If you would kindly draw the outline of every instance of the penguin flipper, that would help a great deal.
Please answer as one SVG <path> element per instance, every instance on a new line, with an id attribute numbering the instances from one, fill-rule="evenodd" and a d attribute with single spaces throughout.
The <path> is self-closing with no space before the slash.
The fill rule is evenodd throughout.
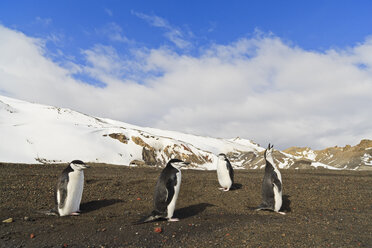
<path id="1" fill-rule="evenodd" d="M 282 185 L 280 181 L 276 172 L 274 170 L 272 173 L 272 183 L 276 185 L 277 186 L 279 191 L 283 190 L 282 189 Z"/>
<path id="2" fill-rule="evenodd" d="M 171 178 L 169 178 L 166 184 L 166 188 L 168 193 L 167 195 L 166 204 L 167 205 L 171 202 L 175 193 L 175 186 L 176 186 L 178 182 L 177 181 L 177 177 L 175 175 Z"/>
<path id="3" fill-rule="evenodd" d="M 154 207 L 156 212 L 161 213 L 165 212 L 167 208 L 167 200 L 169 196 L 169 193 L 167 189 L 166 185 L 158 183 L 158 184 L 156 187 L 155 193 L 154 196 Z"/>
<path id="4" fill-rule="evenodd" d="M 230 160 L 226 160 L 226 165 L 229 172 L 229 175 L 231 179 L 233 185 L 234 181 L 234 171 L 230 162 L 228 161 Z"/>
<path id="5" fill-rule="evenodd" d="M 65 204 L 67 195 L 67 188 L 68 180 L 69 182 L 68 176 L 62 175 L 59 179 L 57 184 L 56 195 L 56 199 L 57 207 L 59 208 L 63 208 Z M 58 196 L 59 194 L 59 198 Z"/>
<path id="6" fill-rule="evenodd" d="M 167 179 L 165 183 L 158 182 L 154 196 L 154 203 L 155 211 L 159 213 L 164 213 L 167 211 L 167 207 L 172 200 L 175 193 L 174 186 L 177 185 L 177 180 L 176 176 Z"/>

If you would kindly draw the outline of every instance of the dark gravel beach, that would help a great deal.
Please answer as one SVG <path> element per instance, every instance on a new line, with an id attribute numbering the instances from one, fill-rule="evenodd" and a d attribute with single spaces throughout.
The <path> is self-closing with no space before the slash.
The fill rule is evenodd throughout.
<path id="1" fill-rule="evenodd" d="M 83 212 L 80 216 L 62 217 L 44 215 L 39 212 L 51 209 L 54 203 L 53 192 L 56 180 L 65 165 L 32 165 L 0 163 L 0 247 L 372 247 L 372 171 L 362 171 L 296 170 L 282 170 L 285 215 L 264 211 L 256 211 L 252 209 L 260 204 L 263 170 L 235 170 L 235 189 L 228 192 L 219 191 L 216 171 L 183 170 L 181 188 L 175 214 L 181 221 L 171 223 L 161 221 L 137 225 L 131 224 L 151 212 L 153 190 L 161 169 L 157 168 L 132 168 L 121 166 L 95 164 L 85 172 L 85 185 L 81 207 Z"/>

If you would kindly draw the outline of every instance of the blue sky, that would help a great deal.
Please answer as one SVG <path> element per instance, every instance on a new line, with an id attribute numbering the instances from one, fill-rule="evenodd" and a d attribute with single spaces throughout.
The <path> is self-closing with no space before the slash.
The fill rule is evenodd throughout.
<path id="1" fill-rule="evenodd" d="M 90 114 L 116 119 L 135 124 L 217 137 L 231 137 L 240 136 L 263 144 L 271 142 L 282 148 L 294 145 L 318 148 L 334 145 L 356 144 L 361 138 L 372 138 L 370 123 L 364 108 L 371 106 L 371 63 L 370 54 L 372 29 L 372 2 L 367 1 L 12 1 L 0 1 L 0 51 L 3 55 L 3 62 L 0 66 L 0 93 L 8 96 L 41 103 L 67 107 Z"/>
<path id="2" fill-rule="evenodd" d="M 165 28 L 155 27 L 145 20 L 138 17 L 136 13 L 163 18 L 171 27 L 181 29 L 184 33 L 184 39 L 189 40 L 193 46 L 187 52 L 197 52 L 198 48 L 214 43 L 227 44 L 243 37 L 252 36 L 256 30 L 266 33 L 271 32 L 286 41 L 305 49 L 318 50 L 325 50 L 332 48 L 351 46 L 362 41 L 371 34 L 372 19 L 370 16 L 372 5 L 371 1 L 262 1 L 116 1 L 0 1 L 0 22 L 5 26 L 19 30 L 30 36 L 45 37 L 55 34 L 61 39 L 56 45 L 51 42 L 47 45 L 52 49 L 54 45 L 70 54 L 79 54 L 79 49 L 92 46 L 96 43 L 111 44 L 125 53 L 127 49 L 133 46 L 144 46 L 150 48 L 156 48 L 163 45 L 172 45 L 164 36 Z M 129 44 L 116 44 L 103 35 L 101 30 L 114 23 L 122 29 L 122 34 L 133 42 Z"/>

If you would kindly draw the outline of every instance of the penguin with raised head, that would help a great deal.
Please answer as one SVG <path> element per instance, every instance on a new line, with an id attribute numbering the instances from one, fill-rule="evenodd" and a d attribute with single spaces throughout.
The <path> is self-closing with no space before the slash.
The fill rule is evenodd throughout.
<path id="1" fill-rule="evenodd" d="M 180 188 L 181 182 L 181 172 L 180 168 L 190 163 L 188 163 L 178 159 L 171 159 L 166 166 L 162 171 L 157 181 L 155 188 L 153 203 L 154 205 L 154 209 L 151 214 L 138 222 L 138 224 L 153 221 L 158 219 L 165 218 L 170 222 L 179 221 L 179 219 L 173 217 L 174 212 Z"/>
<path id="2" fill-rule="evenodd" d="M 281 174 L 274 162 L 273 157 L 273 147 L 269 144 L 267 149 L 265 150 L 264 155 L 265 161 L 266 163 L 262 186 L 262 201 L 261 205 L 256 210 L 269 210 L 274 211 L 281 214 L 286 214 L 283 212 L 278 212 L 281 208 L 282 204 L 282 179 Z"/>
<path id="3" fill-rule="evenodd" d="M 55 194 L 56 210 L 60 216 L 73 215 L 80 215 L 80 204 L 82 197 L 83 190 L 84 184 L 84 170 L 90 167 L 83 162 L 79 160 L 73 160 L 62 172 L 58 179 Z"/>
<path id="4" fill-rule="evenodd" d="M 217 167 L 217 175 L 219 183 L 221 187 L 221 188 L 218 189 L 225 191 L 229 191 L 232 186 L 234 182 L 234 172 L 232 167 L 226 155 L 222 153 L 221 152 L 218 156 Z"/>

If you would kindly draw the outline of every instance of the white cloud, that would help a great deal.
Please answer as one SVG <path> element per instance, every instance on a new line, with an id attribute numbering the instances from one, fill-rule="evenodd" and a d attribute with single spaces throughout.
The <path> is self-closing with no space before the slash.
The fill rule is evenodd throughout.
<path id="1" fill-rule="evenodd" d="M 111 10 L 107 8 L 104 9 L 104 10 L 107 15 L 111 17 L 113 16 L 113 14 L 112 10 Z"/>
<path id="2" fill-rule="evenodd" d="M 36 20 L 36 23 L 39 23 L 43 25 L 44 26 L 48 26 L 52 23 L 52 19 L 50 18 L 42 18 L 38 16 L 35 20 Z"/>
<path id="3" fill-rule="evenodd" d="M 202 51 L 200 56 L 181 54 L 162 48 L 150 50 L 146 49 L 134 50 L 132 57 L 122 57 L 113 46 L 97 45 L 82 52 L 87 63 L 83 65 L 78 65 L 71 62 L 68 67 L 62 67 L 46 57 L 44 41 L 26 36 L 19 32 L 0 26 L 0 92 L 9 96 L 36 102 L 70 108 L 89 114 L 121 120 L 133 124 L 176 130 L 217 137 L 233 137 L 238 136 L 254 140 L 264 146 L 270 142 L 280 149 L 295 145 L 319 148 L 336 145 L 355 144 L 363 138 L 372 138 L 372 117 L 370 113 L 372 106 L 372 38 L 368 39 L 359 45 L 342 50 L 332 50 L 324 52 L 308 51 L 285 44 L 275 36 L 259 36 L 249 39 L 243 39 L 228 45 L 214 45 Z M 105 87 L 95 87 L 75 79 L 72 73 L 80 73 L 105 83 Z"/>
<path id="4" fill-rule="evenodd" d="M 147 21 L 147 22 L 153 26 L 158 27 L 169 29 L 171 29 L 171 27 L 167 21 L 163 18 L 154 15 L 152 16 L 148 15 L 138 12 L 132 11 L 132 15 L 133 14 L 142 19 Z"/>
<path id="5" fill-rule="evenodd" d="M 117 24 L 114 22 L 112 22 L 107 24 L 103 27 L 98 29 L 96 29 L 96 33 L 106 36 L 112 41 L 126 43 L 134 43 L 124 35 L 123 32 L 122 28 Z"/>
<path id="6" fill-rule="evenodd" d="M 190 41 L 188 41 L 187 36 L 184 32 L 182 32 L 180 28 L 170 25 L 168 21 L 163 18 L 160 17 L 155 15 L 148 15 L 141 13 L 133 11 L 132 10 L 132 14 L 148 22 L 152 26 L 165 29 L 166 31 L 164 34 L 165 37 L 173 43 L 179 48 L 183 49 L 187 49 L 191 47 L 192 45 Z"/>

